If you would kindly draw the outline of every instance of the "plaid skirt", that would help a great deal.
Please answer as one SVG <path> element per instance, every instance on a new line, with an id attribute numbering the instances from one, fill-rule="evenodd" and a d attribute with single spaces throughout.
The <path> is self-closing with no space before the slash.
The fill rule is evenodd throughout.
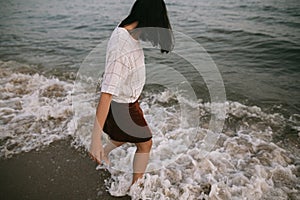
<path id="1" fill-rule="evenodd" d="M 109 110 L 103 129 L 103 130 L 112 140 L 122 142 L 128 142 L 133 143 L 146 142 L 152 138 L 152 134 L 144 117 L 143 112 L 137 100 L 136 102 L 132 103 L 119 103 L 112 101 Z"/>

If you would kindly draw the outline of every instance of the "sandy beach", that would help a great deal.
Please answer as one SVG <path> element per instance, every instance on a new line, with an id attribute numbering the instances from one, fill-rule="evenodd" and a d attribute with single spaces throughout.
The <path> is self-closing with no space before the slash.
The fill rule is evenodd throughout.
<path id="1" fill-rule="evenodd" d="M 49 146 L 37 151 L 33 151 L 16 155 L 9 159 L 1 159 L 0 164 L 0 186 L 1 188 L 0 199 L 5 200 L 15 200 L 20 199 L 24 200 L 28 199 L 32 200 L 37 199 L 44 199 L 42 200 L 53 199 L 91 200 L 98 199 L 104 200 L 121 199 L 130 199 L 130 197 L 115 198 L 110 196 L 105 187 L 104 180 L 110 176 L 108 172 L 101 170 L 96 170 L 96 165 L 87 155 L 83 150 L 77 150 L 71 147 L 69 139 L 68 140 L 54 142 Z"/>

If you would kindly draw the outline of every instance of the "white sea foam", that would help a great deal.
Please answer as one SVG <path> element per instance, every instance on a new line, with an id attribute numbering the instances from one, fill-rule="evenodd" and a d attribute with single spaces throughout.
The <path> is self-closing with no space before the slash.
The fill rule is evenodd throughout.
<path id="1" fill-rule="evenodd" d="M 1 93 L 0 108 L 0 133 L 1 131 L 0 139 L 1 143 L 0 152 L 0 157 L 8 157 L 21 152 L 26 152 L 47 145 L 56 140 L 62 139 L 72 134 L 73 125 L 71 122 L 72 117 L 71 96 L 71 91 L 74 85 L 54 78 L 50 78 L 37 74 L 28 74 L 13 72 L 14 69 L 26 68 L 30 68 L 29 66 L 15 62 L 9 62 L 0 62 L 0 76 L 1 82 L 0 89 Z"/>
<path id="2" fill-rule="evenodd" d="M 203 136 L 210 131 L 203 128 L 198 129 L 200 137 L 194 137 L 193 145 L 186 146 L 183 138 L 189 134 L 193 134 L 193 130 L 182 129 L 172 122 L 178 113 L 175 111 L 168 115 L 164 107 L 154 100 L 152 105 L 148 105 L 147 96 L 141 104 L 151 127 L 154 131 L 154 144 L 148 168 L 149 173 L 145 174 L 145 179 L 131 188 L 129 195 L 134 199 L 218 199 L 222 200 L 229 199 L 274 199 L 274 195 L 278 199 L 296 199 L 299 194 L 299 179 L 298 166 L 294 162 L 299 159 L 272 142 L 272 138 L 284 123 L 285 119 L 280 114 L 268 114 L 264 112 L 257 106 L 249 107 L 236 102 L 228 102 L 222 106 L 226 106 L 228 118 L 232 122 L 227 122 L 216 146 L 207 156 L 203 157 L 201 147 Z M 124 188 L 129 188 L 128 184 L 131 180 L 130 173 L 135 146 L 127 145 L 114 150 L 111 154 L 112 165 L 109 169 L 112 174 L 112 179 L 106 183 L 112 195 L 118 196 L 124 194 Z M 200 104 L 202 113 L 209 113 L 210 103 Z M 151 167 L 166 164 L 160 170 L 152 171 Z M 162 95 L 158 95 L 156 101 L 161 101 Z M 211 189 L 207 189 L 210 183 Z M 120 171 L 128 171 L 126 173 Z"/>
<path id="3" fill-rule="evenodd" d="M 112 175 L 106 182 L 109 192 L 115 196 L 121 196 L 127 193 L 134 199 L 223 199 L 275 199 L 296 199 L 300 196 L 299 165 L 299 155 L 292 155 L 288 149 L 283 149 L 276 144 L 272 138 L 276 135 L 284 134 L 286 123 L 290 123 L 293 130 L 299 131 L 299 115 L 294 115 L 286 120 L 282 115 L 265 113 L 258 106 L 247 106 L 237 102 L 227 102 L 221 105 L 212 105 L 206 102 L 191 102 L 186 98 L 184 102 L 191 108 L 198 106 L 200 113 L 200 127 L 190 127 L 180 124 L 180 109 L 174 100 L 177 96 L 168 90 L 160 94 L 145 92 L 141 104 L 146 119 L 153 133 L 153 149 L 145 177 L 136 184 L 128 191 L 131 180 L 131 169 L 133 157 L 136 148 L 131 144 L 127 144 L 112 151 L 110 157 L 112 165 L 108 168 Z M 74 147 L 82 146 L 88 148 L 90 140 L 90 134 L 98 96 L 95 90 L 86 91 L 84 85 L 75 85 L 76 91 L 71 94 L 74 85 L 68 82 L 46 77 L 39 74 L 30 74 L 14 72 L 7 70 L 16 65 L 22 65 L 15 62 L 0 62 L 0 97 L 0 132 L 0 157 L 8 157 L 21 152 L 36 149 L 49 144 L 54 141 L 65 138 L 70 135 L 74 138 Z M 203 139 L 208 134 L 217 134 L 207 129 L 211 114 L 211 106 L 225 106 L 227 111 L 226 121 L 223 131 L 219 135 L 219 139 L 209 154 L 203 154 Z M 94 80 L 86 79 L 86 84 L 94 84 Z M 72 105 L 74 98 L 78 104 Z"/>

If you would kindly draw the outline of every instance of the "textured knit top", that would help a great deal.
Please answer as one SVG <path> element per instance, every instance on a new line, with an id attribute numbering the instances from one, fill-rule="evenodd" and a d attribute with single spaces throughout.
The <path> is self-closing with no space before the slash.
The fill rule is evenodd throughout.
<path id="1" fill-rule="evenodd" d="M 146 77 L 145 76 L 145 72 L 144 53 L 140 43 L 138 40 L 134 39 L 126 29 L 121 27 L 117 27 L 113 32 L 108 42 L 106 53 L 106 61 L 105 70 L 102 81 L 101 86 L 101 92 L 112 94 L 112 100 L 116 102 L 123 103 L 131 103 L 136 101 L 140 95 L 144 86 Z"/>

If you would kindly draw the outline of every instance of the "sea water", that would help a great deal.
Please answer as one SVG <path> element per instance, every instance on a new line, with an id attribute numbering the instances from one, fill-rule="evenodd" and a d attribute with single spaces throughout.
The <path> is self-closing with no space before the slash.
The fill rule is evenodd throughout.
<path id="1" fill-rule="evenodd" d="M 224 104 L 227 112 L 227 116 L 224 128 L 211 152 L 203 157 L 201 143 L 204 134 L 210 134 L 207 128 L 208 119 L 203 119 L 201 127 L 197 129 L 180 127 L 178 122 L 180 113 L 174 101 L 176 94 L 166 91 L 155 93 L 145 91 L 141 103 L 145 116 L 153 133 L 153 145 L 147 173 L 141 187 L 135 185 L 130 192 L 133 199 L 208 199 L 271 199 L 275 197 L 279 199 L 296 199 L 296 195 L 299 194 L 299 158 L 297 154 L 299 149 L 285 149 L 274 142 L 274 136 L 284 133 L 287 125 L 292 123 L 291 129 L 299 130 L 299 118 L 294 114 L 289 120 L 279 113 L 266 113 L 258 106 L 247 106 L 238 102 L 228 101 Z M 62 81 L 56 78 L 48 78 L 30 71 L 30 66 L 13 62 L 1 62 L 1 146 L 0 153 L 1 157 L 10 157 L 16 154 L 40 148 L 56 140 L 63 139 L 71 135 L 74 139 L 73 143 L 74 147 L 89 147 L 90 135 L 98 93 L 83 91 L 80 95 L 85 102 L 82 106 L 80 115 L 74 115 L 72 106 L 71 93 L 73 86 L 72 82 Z M 111 194 L 117 196 L 127 194 L 131 180 L 131 172 L 132 160 L 135 150 L 134 145 L 127 144 L 112 151 L 110 156 L 111 164 L 109 169 L 113 176 L 106 183 Z M 202 116 L 210 116 L 210 103 L 199 101 L 191 104 L 198 107 Z M 211 185 L 211 193 L 205 193 L 207 184 Z M 187 136 L 193 136 L 193 142 L 183 140 Z M 11 68 L 19 68 L 20 73 L 11 72 Z"/>
<path id="2" fill-rule="evenodd" d="M 291 0 L 287 1 L 191 1 L 186 2 L 176 1 L 166 1 L 169 9 L 169 16 L 175 30 L 188 35 L 202 45 L 212 57 L 219 69 L 225 84 L 227 99 L 221 106 L 226 108 L 226 119 L 222 130 L 210 151 L 203 154 L 203 140 L 206 134 L 214 134 L 209 128 L 212 104 L 204 81 L 195 77 L 186 63 L 179 60 L 177 64 L 182 64 L 183 72 L 193 85 L 197 95 L 197 100 L 183 99 L 187 106 L 199 110 L 199 127 L 189 126 L 179 123 L 185 120 L 178 105 L 178 92 L 160 88 L 155 85 L 146 85 L 140 102 L 147 121 L 153 133 L 153 146 L 147 171 L 143 180 L 128 191 L 131 180 L 131 166 L 135 149 L 134 145 L 127 144 L 112 151 L 110 156 L 111 164 L 108 168 L 112 175 L 106 182 L 109 192 L 116 197 L 128 193 L 134 199 L 299 199 L 300 184 L 299 177 L 299 133 L 300 129 L 299 98 L 299 2 Z M 78 70 L 84 59 L 94 47 L 107 38 L 116 25 L 128 12 L 133 1 L 86 1 L 76 0 L 71 3 L 64 1 L 1 1 L 0 72 L 0 131 L 0 156 L 8 159 L 16 154 L 42 148 L 55 141 L 72 137 L 72 146 L 88 148 L 92 123 L 99 94 L 95 80 L 85 76 L 85 82 L 93 86 L 91 90 L 86 91 L 84 85 L 75 85 Z M 79 113 L 74 111 L 74 98 L 80 101 Z M 146 50 L 146 63 L 156 62 L 151 57 Z M 156 73 L 164 75 L 164 71 Z"/>

